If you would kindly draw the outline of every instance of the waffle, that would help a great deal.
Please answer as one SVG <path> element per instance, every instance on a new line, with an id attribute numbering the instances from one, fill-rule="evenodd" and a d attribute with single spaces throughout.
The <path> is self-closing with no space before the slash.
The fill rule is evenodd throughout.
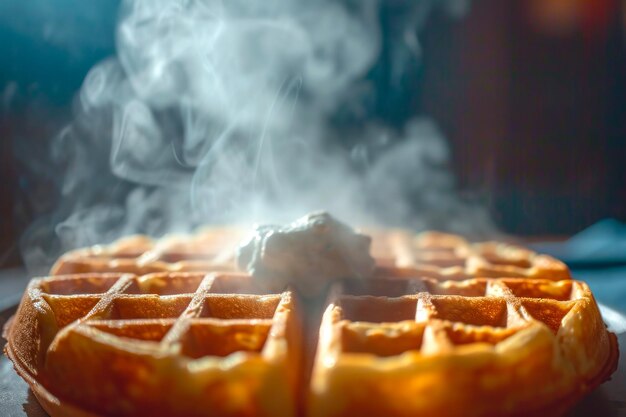
<path id="1" fill-rule="evenodd" d="M 53 417 L 156 416 L 190 417 L 227 416 L 317 417 L 362 416 L 533 416 L 562 414 L 584 395 L 608 378 L 617 366 L 618 349 L 615 336 L 607 331 L 588 285 L 572 280 L 564 263 L 513 245 L 493 242 L 472 243 L 456 235 L 431 232 L 415 235 L 402 230 L 373 231 L 373 253 L 378 265 L 373 279 L 347 279 L 331 284 L 327 303 L 307 299 L 305 323 L 292 289 L 270 293 L 249 275 L 214 269 L 233 268 L 236 241 L 243 235 L 239 229 L 208 229 L 190 236 L 175 236 L 154 240 L 137 235 L 107 245 L 77 250 L 62 257 L 53 268 L 51 277 L 32 279 L 13 320 L 5 327 L 6 352 L 44 407 Z"/>
<path id="2" fill-rule="evenodd" d="M 248 276 L 235 274 L 155 273 L 142 276 L 110 273 L 58 276 L 32 280 L 13 320 L 4 331 L 8 341 L 5 350 L 18 372 L 29 384 L 46 411 L 53 417 L 96 416 L 294 416 L 299 396 L 300 360 L 301 344 L 298 311 L 291 291 L 268 295 L 255 285 Z"/>
<path id="3" fill-rule="evenodd" d="M 459 280 L 478 277 L 510 277 L 548 279 L 557 281 L 570 278 L 569 270 L 563 263 L 547 255 L 541 255 L 524 248 L 499 242 L 470 243 L 460 236 L 435 232 L 425 232 L 417 235 L 401 230 L 367 230 L 373 236 L 372 253 L 377 262 L 380 276 L 396 276 L 403 277 L 422 276 L 445 280 Z M 50 271 L 52 275 L 94 272 L 129 272 L 137 274 L 165 271 L 230 271 L 234 269 L 236 246 L 244 235 L 242 228 L 205 228 L 195 234 L 171 236 L 155 240 L 145 236 L 137 235 L 121 239 L 109 245 L 99 245 L 70 252 L 59 259 Z"/>
<path id="4" fill-rule="evenodd" d="M 96 272 L 128 272 L 141 275 L 154 272 L 207 271 L 233 271 L 235 264 L 235 248 L 244 235 L 243 229 L 232 227 L 206 228 L 189 235 L 169 235 L 159 239 L 153 239 L 144 235 L 135 235 L 122 238 L 108 245 L 96 245 L 71 251 L 59 258 L 52 268 L 51 275 L 57 275 Z"/>
<path id="5" fill-rule="evenodd" d="M 348 280 L 334 286 L 320 326 L 318 347 L 311 380 L 310 417 L 353 416 L 519 416 L 560 415 L 584 395 L 609 377 L 616 368 L 618 355 L 616 336 L 607 332 L 594 299 L 587 285 L 573 280 L 558 281 L 522 279 L 475 279 L 443 282 L 425 278 L 401 280 Z"/>
<path id="6" fill-rule="evenodd" d="M 312 417 L 349 416 L 558 416 L 609 376 L 616 369 L 618 353 L 615 335 L 607 332 L 590 290 L 583 282 L 521 279 L 474 279 L 442 282 L 432 279 L 399 279 L 345 280 L 332 286 L 320 327 L 311 326 L 319 336 L 311 377 L 303 365 L 305 352 L 314 350 L 315 338 L 305 338 L 293 293 L 267 294 L 247 275 L 228 273 L 154 273 L 146 275 L 99 273 L 48 277 L 32 280 L 13 321 L 5 328 L 6 352 L 51 417 L 158 416 L 305 416 Z M 309 316 L 309 326 L 317 321 Z"/>
<path id="7" fill-rule="evenodd" d="M 550 256 L 536 253 L 528 249 L 511 244 L 493 241 L 473 243 L 458 235 L 430 231 L 415 235 L 403 230 L 393 230 L 389 231 L 373 231 L 372 252 L 381 270 L 381 276 L 403 276 L 407 277 L 418 276 L 433 278 L 440 280 L 462 280 L 479 277 L 508 277 L 542 279 L 557 281 L 571 278 L 569 270 L 564 263 Z"/>

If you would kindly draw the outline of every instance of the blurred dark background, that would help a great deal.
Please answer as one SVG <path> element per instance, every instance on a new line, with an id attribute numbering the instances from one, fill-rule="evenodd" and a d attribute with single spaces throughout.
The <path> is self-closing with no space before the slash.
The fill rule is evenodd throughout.
<path id="1" fill-rule="evenodd" d="M 392 88 L 374 104 L 378 116 L 396 124 L 417 113 L 434 117 L 452 146 L 454 169 L 460 188 L 483 197 L 497 225 L 505 232 L 523 236 L 570 235 L 606 217 L 626 220 L 626 75 L 626 2 L 615 0 L 475 0 L 463 19 L 451 19 L 449 15 L 436 11 L 420 34 L 422 63 L 398 88 Z M 23 166 L 16 155 L 34 155 L 33 142 L 42 147 L 70 121 L 72 101 L 90 67 L 114 53 L 114 33 L 118 1 L 91 0 L 88 4 L 69 0 L 51 2 L 33 1 L 26 5 L 0 4 L 0 96 L 2 111 L 0 122 L 1 147 L 0 172 L 0 266 L 20 264 L 16 241 L 24 228 L 46 208 L 46 196 L 53 191 L 46 178 L 47 172 L 33 172 L 33 166 Z M 392 32 L 394 14 L 402 11 L 397 1 L 390 1 L 381 23 Z M 385 49 L 372 77 L 385 92 Z M 26 194 L 37 193 L 42 205 L 30 208 Z"/>

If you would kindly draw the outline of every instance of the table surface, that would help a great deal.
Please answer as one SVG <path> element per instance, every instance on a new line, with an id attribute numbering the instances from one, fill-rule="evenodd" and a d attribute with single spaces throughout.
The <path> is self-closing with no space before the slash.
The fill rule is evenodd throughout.
<path id="1" fill-rule="evenodd" d="M 611 266 L 613 267 L 582 269 L 573 269 L 572 272 L 575 279 L 582 280 L 588 283 L 598 302 L 602 303 L 619 311 L 626 314 L 626 266 Z"/>

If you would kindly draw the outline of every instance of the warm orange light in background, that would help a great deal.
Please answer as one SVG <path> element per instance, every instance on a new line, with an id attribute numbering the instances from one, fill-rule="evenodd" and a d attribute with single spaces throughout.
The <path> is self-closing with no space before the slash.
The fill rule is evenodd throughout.
<path id="1" fill-rule="evenodd" d="M 567 36 L 577 32 L 582 32 L 586 39 L 591 39 L 599 37 L 604 38 L 608 29 L 612 17 L 619 13 L 620 5 L 618 0 L 530 0 L 528 10 L 532 25 L 540 32 L 556 36 Z"/>

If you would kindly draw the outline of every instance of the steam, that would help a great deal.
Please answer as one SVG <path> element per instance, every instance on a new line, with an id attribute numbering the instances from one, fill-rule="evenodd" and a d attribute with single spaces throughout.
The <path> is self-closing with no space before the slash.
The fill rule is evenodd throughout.
<path id="1" fill-rule="evenodd" d="M 448 167 L 449 153 L 444 139 L 431 120 L 415 118 L 395 128 L 380 121 L 370 105 L 380 93 L 370 74 L 381 59 L 383 35 L 392 37 L 391 81 L 403 76 L 410 64 L 419 61 L 418 30 L 433 8 L 441 7 L 453 14 L 462 14 L 467 5 L 463 0 L 423 0 L 418 2 L 265 0 L 257 2 L 240 0 L 128 0 L 122 4 L 117 35 L 117 56 L 100 63 L 88 73 L 76 102 L 75 120 L 53 141 L 52 158 L 63 177 L 58 186 L 62 197 L 57 211 L 33 224 L 21 241 L 26 262 L 32 267 L 46 266 L 64 250 L 107 241 L 129 233 L 161 234 L 166 232 L 187 231 L 202 223 L 281 222 L 323 208 L 352 224 L 384 224 L 419 228 L 433 227 L 473 233 L 483 232 L 491 227 L 485 211 L 459 198 Z M 398 17 L 389 35 L 381 31 L 381 9 L 395 6 Z"/>

